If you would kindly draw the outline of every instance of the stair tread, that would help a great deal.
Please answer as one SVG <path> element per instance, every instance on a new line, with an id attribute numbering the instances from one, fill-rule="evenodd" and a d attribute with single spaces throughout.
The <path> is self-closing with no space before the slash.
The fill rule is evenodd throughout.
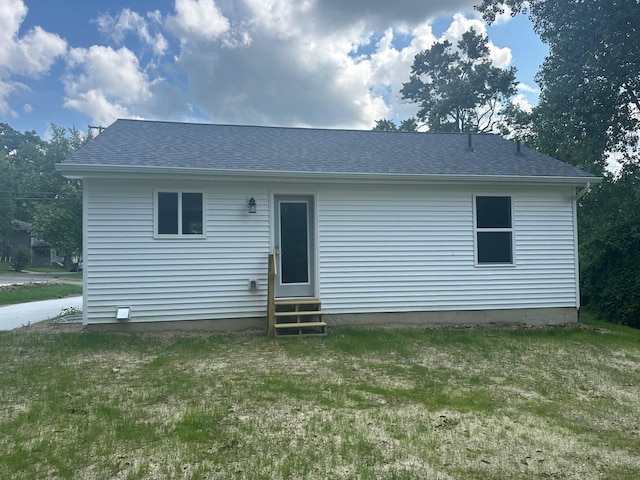
<path id="1" fill-rule="evenodd" d="M 323 315 L 323 311 L 307 311 L 301 310 L 303 311 L 294 311 L 276 312 L 274 313 L 275 317 L 280 317 L 301 316 L 308 316 L 319 315 L 317 316 Z"/>
<path id="2" fill-rule="evenodd" d="M 297 322 L 295 323 L 286 323 L 276 324 L 273 326 L 277 329 L 288 328 L 300 328 L 321 327 L 325 327 L 327 326 L 326 322 Z"/>
<path id="3" fill-rule="evenodd" d="M 321 300 L 314 298 L 283 298 L 279 299 L 275 299 L 275 305 L 286 305 L 307 304 L 305 305 L 312 304 L 319 304 Z"/>

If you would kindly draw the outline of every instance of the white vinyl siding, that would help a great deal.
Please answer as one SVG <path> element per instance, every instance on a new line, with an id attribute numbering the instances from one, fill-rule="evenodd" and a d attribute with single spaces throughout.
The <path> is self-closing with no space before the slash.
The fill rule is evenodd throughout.
<path id="1" fill-rule="evenodd" d="M 205 194 L 205 238 L 154 239 L 154 191 L 170 190 L 165 186 L 152 183 L 85 180 L 85 188 L 88 192 L 85 257 L 87 267 L 87 316 L 89 323 L 114 322 L 116 306 L 131 306 L 131 321 L 193 320 L 261 316 L 266 307 L 266 277 L 269 247 L 268 198 L 266 191 L 260 196 L 253 187 L 197 185 Z M 247 191 L 256 198 L 258 205 L 257 214 L 248 214 L 246 204 Z M 248 280 L 256 278 L 262 280 L 258 291 L 248 289 Z"/>
<path id="2" fill-rule="evenodd" d="M 560 307 L 576 307 L 575 263 L 571 188 L 522 188 L 515 192 L 508 189 L 494 189 L 483 192 L 467 187 L 428 187 L 421 188 L 399 187 L 334 189 L 319 195 L 319 261 L 320 295 L 324 311 L 331 313 L 356 313 Z M 500 265 L 477 268 L 474 260 L 473 193 L 489 195 L 506 195 L 512 197 L 514 252 L 518 264 L 507 269 Z"/>
<path id="3" fill-rule="evenodd" d="M 116 306 L 131 307 L 131 322 L 248 318 L 266 316 L 267 257 L 273 245 L 273 194 L 315 195 L 317 288 L 324 312 L 331 314 L 569 307 L 577 307 L 576 265 L 572 187 L 506 187 L 374 185 L 370 186 L 281 184 L 218 182 L 143 182 L 89 179 L 85 181 L 86 209 L 85 218 L 86 317 L 89 323 L 115 322 Z M 475 261 L 473 195 L 511 196 L 515 265 L 477 268 Z M 154 239 L 154 192 L 173 190 L 202 191 L 205 199 L 205 238 Z M 251 196 L 257 200 L 257 214 L 247 213 L 247 201 Z M 248 289 L 249 279 L 258 279 L 258 290 Z"/>

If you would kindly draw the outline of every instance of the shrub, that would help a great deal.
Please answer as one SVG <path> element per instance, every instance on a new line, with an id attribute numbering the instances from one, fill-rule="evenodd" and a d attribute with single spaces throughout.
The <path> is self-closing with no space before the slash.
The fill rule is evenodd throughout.
<path id="1" fill-rule="evenodd" d="M 23 270 L 31 261 L 31 251 L 25 246 L 23 245 L 18 248 L 15 256 L 12 261 L 12 267 L 15 271 L 19 272 Z"/>

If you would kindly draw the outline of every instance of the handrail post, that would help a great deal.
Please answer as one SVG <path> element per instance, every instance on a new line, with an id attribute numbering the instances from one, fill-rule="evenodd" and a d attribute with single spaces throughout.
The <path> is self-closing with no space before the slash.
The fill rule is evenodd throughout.
<path id="1" fill-rule="evenodd" d="M 274 251 L 273 253 L 269 254 L 268 261 L 268 298 L 267 323 L 268 335 L 272 337 L 275 336 L 275 279 L 277 275 L 275 256 L 276 256 Z"/>

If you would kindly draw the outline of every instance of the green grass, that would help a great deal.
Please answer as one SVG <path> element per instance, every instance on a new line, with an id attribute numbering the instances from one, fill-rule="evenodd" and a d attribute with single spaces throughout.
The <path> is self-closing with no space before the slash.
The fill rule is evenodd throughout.
<path id="1" fill-rule="evenodd" d="M 101 334 L 41 334 L 18 332 L 0 332 L 0 479 L 58 478 L 189 479 L 212 478 L 278 479 L 290 478 L 475 479 L 561 478 L 570 479 L 637 479 L 640 469 L 640 331 L 599 325 L 590 328 L 377 330 L 335 329 L 325 338 L 273 340 L 262 336 L 224 335 L 186 337 Z"/>
<path id="2" fill-rule="evenodd" d="M 47 282 L 48 283 L 32 283 L 21 285 L 17 285 L 0 289 L 0 305 L 9 305 L 29 302 L 34 301 L 62 298 L 70 296 L 82 294 L 82 287 L 78 285 L 67 284 Z"/>

